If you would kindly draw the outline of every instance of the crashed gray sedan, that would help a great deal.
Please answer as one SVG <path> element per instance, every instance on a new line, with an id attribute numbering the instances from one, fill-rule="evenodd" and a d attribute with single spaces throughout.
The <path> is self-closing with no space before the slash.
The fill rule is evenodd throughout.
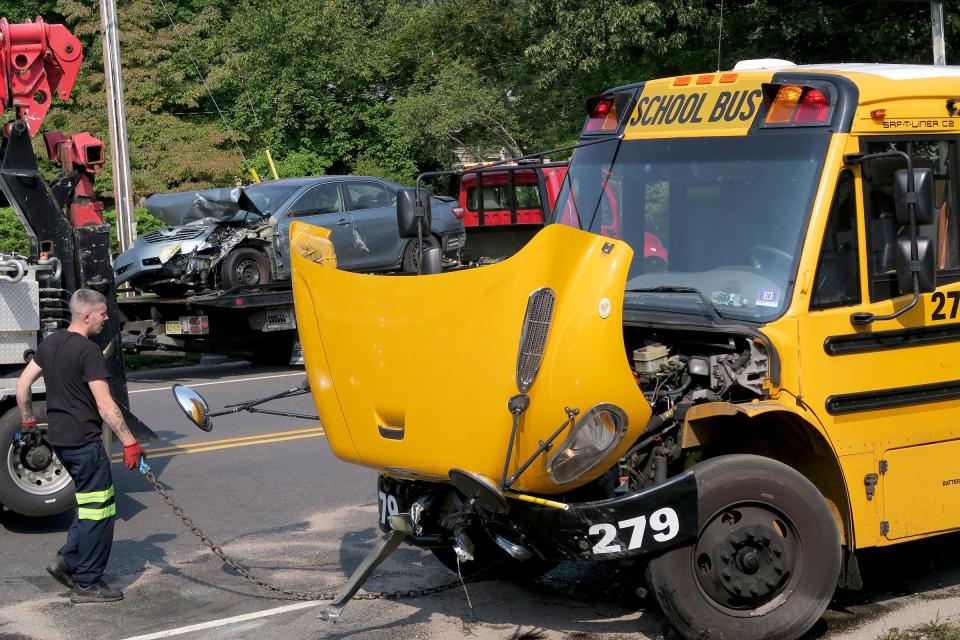
<path id="1" fill-rule="evenodd" d="M 353 176 L 327 176 L 285 179 L 244 187 L 154 195 L 145 202 L 150 213 L 173 226 L 139 236 L 133 247 L 116 258 L 114 265 L 118 283 L 163 295 L 179 295 L 191 290 L 228 289 L 289 279 L 289 226 L 294 219 L 330 229 L 340 268 L 355 271 L 416 271 L 419 258 L 416 242 L 399 237 L 396 216 L 396 192 L 403 186 L 380 178 Z M 465 238 L 463 225 L 451 210 L 455 202 L 433 197 L 431 234 L 425 241 L 441 248 L 445 263 L 456 261 Z"/>

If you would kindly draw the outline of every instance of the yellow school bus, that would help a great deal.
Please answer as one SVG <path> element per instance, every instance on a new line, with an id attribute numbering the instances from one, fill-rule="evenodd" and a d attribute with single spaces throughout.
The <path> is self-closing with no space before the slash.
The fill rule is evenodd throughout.
<path id="1" fill-rule="evenodd" d="M 750 60 L 729 72 L 685 75 L 617 87 L 587 102 L 588 115 L 551 222 L 522 251 L 496 264 L 414 276 L 366 275 L 337 271 L 331 245 L 322 231 L 300 224 L 293 235 L 293 282 L 304 357 L 314 397 L 332 448 L 341 459 L 379 469 L 380 524 L 389 539 L 427 548 L 454 570 L 515 578 L 543 573 L 560 560 L 642 560 L 649 586 L 669 620 L 685 638 L 795 639 L 818 621 L 837 587 L 860 588 L 856 552 L 960 529 L 960 67 L 854 64 L 803 66 Z M 399 219 L 405 233 L 430 215 L 417 191 L 401 192 Z"/>

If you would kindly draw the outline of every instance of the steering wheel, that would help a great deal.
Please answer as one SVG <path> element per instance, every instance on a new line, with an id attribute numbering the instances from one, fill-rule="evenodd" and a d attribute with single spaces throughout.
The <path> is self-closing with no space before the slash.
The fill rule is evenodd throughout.
<path id="1" fill-rule="evenodd" d="M 781 261 L 788 266 L 792 264 L 793 260 L 793 256 L 785 251 L 772 246 L 759 244 L 751 247 L 745 252 L 745 260 L 748 265 L 758 269 L 774 265 L 776 262 Z M 771 257 L 765 260 L 761 257 L 765 255 Z"/>

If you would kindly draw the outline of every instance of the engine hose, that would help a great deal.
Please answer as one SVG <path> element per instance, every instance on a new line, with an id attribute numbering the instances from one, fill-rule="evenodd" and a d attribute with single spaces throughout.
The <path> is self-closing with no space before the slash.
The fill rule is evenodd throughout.
<path id="1" fill-rule="evenodd" d="M 654 433 L 645 438 L 633 446 L 624 454 L 623 458 L 625 459 L 644 449 L 659 437 L 677 427 L 679 423 L 675 422 L 672 422 L 661 433 Z"/>
<path id="2" fill-rule="evenodd" d="M 681 385 L 675 389 L 662 392 L 662 395 L 671 399 L 681 395 L 688 389 L 692 382 L 691 376 L 687 374 L 684 374 L 681 379 Z"/>
<path id="3" fill-rule="evenodd" d="M 654 483 L 659 484 L 666 481 L 667 477 L 667 460 L 664 449 L 658 446 L 653 449 L 652 454 L 654 462 Z"/>
<path id="4" fill-rule="evenodd" d="M 641 434 L 648 436 L 633 446 L 622 457 L 627 458 L 646 447 L 652 441 L 658 436 L 660 431 L 672 421 L 674 409 L 672 408 L 662 413 L 654 416 L 649 419 Z"/>
<path id="5" fill-rule="evenodd" d="M 737 360 L 733 363 L 732 367 L 734 371 L 738 371 L 746 365 L 749 360 L 750 356 L 750 352 L 749 348 L 743 352 Z"/>
<path id="6" fill-rule="evenodd" d="M 672 408 L 662 413 L 654 416 L 652 416 L 643 429 L 642 434 L 650 434 L 658 432 L 666 423 L 672 419 L 673 414 L 673 410 Z"/>

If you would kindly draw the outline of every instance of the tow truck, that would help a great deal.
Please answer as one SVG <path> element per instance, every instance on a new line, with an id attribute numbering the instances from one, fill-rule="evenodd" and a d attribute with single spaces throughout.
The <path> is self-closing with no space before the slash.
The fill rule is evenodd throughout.
<path id="1" fill-rule="evenodd" d="M 157 439 L 153 432 L 130 413 L 119 327 L 117 303 L 109 242 L 109 227 L 102 218 L 103 205 L 94 195 L 93 177 L 104 168 L 104 143 L 87 132 L 68 135 L 53 130 L 42 134 L 48 157 L 62 172 L 49 184 L 39 170 L 30 139 L 37 135 L 55 97 L 68 101 L 83 59 L 82 43 L 63 25 L 45 23 L 42 19 L 14 25 L 0 17 L 0 111 L 13 110 L 13 119 L 3 124 L 0 151 L 0 206 L 12 206 L 29 237 L 28 255 L 0 254 L 0 505 L 26 516 L 46 516 L 74 507 L 72 480 L 43 436 L 46 432 L 43 379 L 34 385 L 34 410 L 40 422 L 40 439 L 25 441 L 19 438 L 20 418 L 15 399 L 15 381 L 45 336 L 69 325 L 69 298 L 76 289 L 87 287 L 106 295 L 110 320 L 102 334 L 93 340 L 102 348 L 109 375 L 109 387 L 133 434 L 142 442 Z M 109 452 L 111 441 L 110 430 L 104 427 L 104 442 Z"/>
<path id="2" fill-rule="evenodd" d="M 173 297 L 143 295 L 122 298 L 119 302 L 123 345 L 125 350 L 132 352 L 157 350 L 202 352 L 244 357 L 254 364 L 285 365 L 298 361 L 296 324 L 291 287 L 288 280 L 266 284 L 240 286 L 224 291 L 212 291 Z"/>
<path id="3" fill-rule="evenodd" d="M 672 625 L 687 639 L 796 640 L 817 622 L 837 587 L 861 588 L 857 553 L 960 530 L 960 67 L 852 64 L 801 66 L 770 60 L 745 62 L 728 71 L 680 75 L 613 88 L 587 102 L 587 117 L 552 219 L 520 252 L 497 264 L 407 277 L 362 276 L 337 270 L 333 247 L 323 232 L 301 224 L 292 231 L 294 297 L 306 369 L 328 441 L 340 459 L 378 469 L 379 523 L 385 537 L 321 616 L 335 620 L 371 570 L 403 541 L 432 551 L 441 562 L 465 575 L 534 576 L 561 560 L 632 561 Z M 400 198 L 401 229 L 429 215 L 428 200 L 415 191 Z M 643 248 L 649 232 L 663 245 L 663 257 L 647 261 Z M 619 205 L 619 225 L 611 226 L 602 209 L 612 193 Z"/>
<path id="4" fill-rule="evenodd" d="M 457 196 L 459 206 L 453 210 L 462 220 L 468 235 L 461 259 L 467 263 L 501 259 L 513 254 L 529 241 L 544 224 L 545 213 L 552 210 L 566 175 L 567 163 L 563 161 L 544 163 L 540 161 L 530 168 L 521 163 L 485 163 L 465 166 L 462 171 L 454 173 L 460 178 Z"/>

